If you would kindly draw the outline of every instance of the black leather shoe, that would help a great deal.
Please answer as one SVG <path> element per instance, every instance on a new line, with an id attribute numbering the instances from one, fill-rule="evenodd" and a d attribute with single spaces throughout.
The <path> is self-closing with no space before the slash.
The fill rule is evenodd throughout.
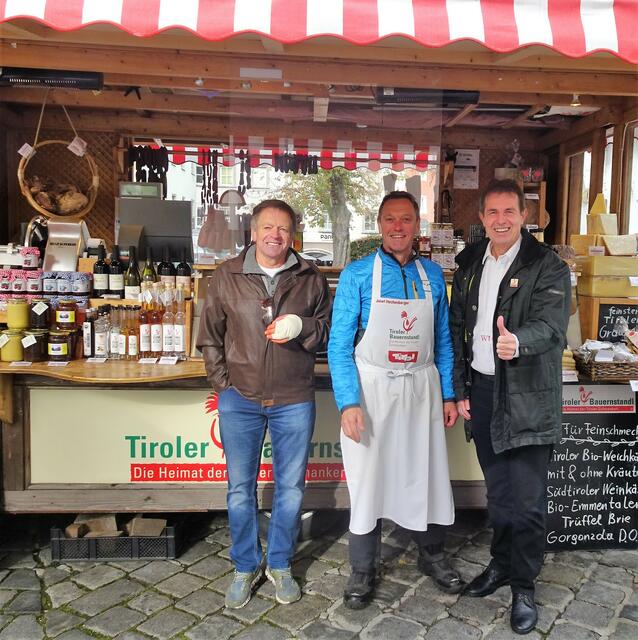
<path id="1" fill-rule="evenodd" d="M 344 603 L 347 608 L 357 610 L 365 608 L 370 602 L 374 593 L 375 581 L 375 575 L 372 573 L 353 571 L 344 590 Z"/>
<path id="2" fill-rule="evenodd" d="M 451 565 L 448 558 L 443 552 L 431 554 L 422 549 L 419 552 L 418 563 L 418 567 L 422 573 L 432 577 L 439 588 L 446 593 L 455 594 L 460 592 L 465 588 L 465 584 L 460 575 Z"/>
<path id="3" fill-rule="evenodd" d="M 490 564 L 484 571 L 473 579 L 468 585 L 464 593 L 471 597 L 483 597 L 492 594 L 499 588 L 510 583 L 509 575 L 493 564 Z"/>
<path id="4" fill-rule="evenodd" d="M 537 607 L 532 596 L 525 593 L 513 593 L 510 622 L 512 630 L 516 633 L 522 635 L 529 633 L 535 628 L 538 620 L 538 612 Z"/>

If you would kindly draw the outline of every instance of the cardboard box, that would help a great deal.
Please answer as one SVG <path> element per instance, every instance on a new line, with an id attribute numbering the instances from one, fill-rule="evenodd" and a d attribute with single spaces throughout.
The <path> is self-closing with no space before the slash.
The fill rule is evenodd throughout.
<path id="1" fill-rule="evenodd" d="M 638 257 L 618 256 L 576 256 L 577 271 L 581 272 L 581 276 L 638 276 Z"/>
<path id="2" fill-rule="evenodd" d="M 589 214 L 587 217 L 587 234 L 594 234 L 618 235 L 617 214 L 594 214 L 596 215 Z"/>

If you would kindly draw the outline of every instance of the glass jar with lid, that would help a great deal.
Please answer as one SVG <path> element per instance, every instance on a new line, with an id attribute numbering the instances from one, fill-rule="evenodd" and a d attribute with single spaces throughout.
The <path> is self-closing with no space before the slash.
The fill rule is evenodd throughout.
<path id="1" fill-rule="evenodd" d="M 26 297 L 14 297 L 7 300 L 7 325 L 9 329 L 24 329 L 29 327 L 29 305 Z"/>
<path id="2" fill-rule="evenodd" d="M 70 336 L 71 332 L 59 330 L 52 330 L 49 332 L 47 353 L 48 355 L 48 359 L 53 362 L 67 362 L 71 360 L 72 350 L 70 343 Z"/>
<path id="3" fill-rule="evenodd" d="M 76 320 L 77 304 L 75 300 L 67 298 L 60 298 L 58 302 L 55 314 L 55 324 L 57 330 L 74 330 L 76 327 Z"/>
<path id="4" fill-rule="evenodd" d="M 0 331 L 0 360 L 4 362 L 13 362 L 22 361 L 23 357 L 23 346 L 21 342 L 23 334 L 21 330 L 11 329 Z"/>
<path id="5" fill-rule="evenodd" d="M 32 329 L 24 331 L 24 337 L 22 338 L 23 354 L 24 361 L 33 362 L 41 362 L 47 359 L 49 331 L 44 329 Z"/>
<path id="6" fill-rule="evenodd" d="M 49 329 L 51 320 L 51 307 L 50 302 L 42 298 L 33 298 L 30 303 L 29 316 L 29 326 L 34 329 Z"/>

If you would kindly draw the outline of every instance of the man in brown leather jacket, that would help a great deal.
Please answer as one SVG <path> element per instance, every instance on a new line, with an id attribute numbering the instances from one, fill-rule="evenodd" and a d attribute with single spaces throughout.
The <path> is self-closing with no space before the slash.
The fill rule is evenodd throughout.
<path id="1" fill-rule="evenodd" d="M 298 532 L 309 446 L 315 422 L 314 381 L 315 354 L 327 346 L 331 301 L 326 279 L 316 268 L 291 249 L 296 225 L 296 214 L 288 204 L 280 200 L 265 200 L 254 208 L 251 223 L 253 243 L 236 258 L 229 260 L 217 269 L 208 290 L 197 342 L 204 358 L 208 380 L 219 395 L 218 403 L 221 437 L 227 462 L 228 480 L 227 504 L 232 543 L 231 558 L 235 565 L 235 576 L 226 594 L 226 607 L 239 608 L 247 604 L 262 573 L 262 551 L 258 534 L 256 486 L 265 431 L 269 430 L 272 445 L 274 492 L 266 555 L 266 575 L 275 585 L 277 601 L 284 604 L 299 600 L 301 593 L 289 570 Z"/>

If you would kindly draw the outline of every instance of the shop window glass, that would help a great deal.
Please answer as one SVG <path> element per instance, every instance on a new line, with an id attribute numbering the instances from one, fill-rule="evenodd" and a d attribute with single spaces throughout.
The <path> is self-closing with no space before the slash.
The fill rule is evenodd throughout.
<path id="1" fill-rule="evenodd" d="M 629 130 L 628 135 L 630 136 L 629 153 L 629 162 L 626 174 L 629 182 L 628 187 L 628 199 L 627 206 L 629 225 L 628 233 L 638 233 L 638 126 L 634 126 Z"/>
<path id="2" fill-rule="evenodd" d="M 611 183 L 612 165 L 614 129 L 611 127 L 606 130 L 606 134 L 603 167 L 603 178 L 602 191 L 607 203 L 609 203 L 611 198 Z"/>
<path id="3" fill-rule="evenodd" d="M 584 151 L 582 155 L 582 169 L 580 189 L 580 197 L 579 201 L 580 205 L 580 234 L 587 234 L 587 219 L 586 217 L 589 212 L 589 190 L 591 167 L 591 151 Z"/>

